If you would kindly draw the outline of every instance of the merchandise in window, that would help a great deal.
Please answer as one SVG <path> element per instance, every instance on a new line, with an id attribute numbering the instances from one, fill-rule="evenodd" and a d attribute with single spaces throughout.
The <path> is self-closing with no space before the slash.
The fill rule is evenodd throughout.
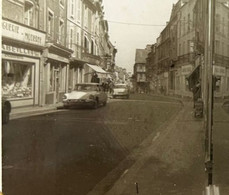
<path id="1" fill-rule="evenodd" d="M 29 98 L 33 96 L 32 74 L 33 66 L 28 64 L 23 64 L 14 62 L 4 61 L 3 60 L 2 71 L 2 92 L 3 96 L 5 96 L 9 98 Z"/>

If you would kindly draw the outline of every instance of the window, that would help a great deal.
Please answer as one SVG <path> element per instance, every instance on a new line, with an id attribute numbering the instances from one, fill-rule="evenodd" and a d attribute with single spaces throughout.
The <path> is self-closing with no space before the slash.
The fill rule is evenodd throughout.
<path id="1" fill-rule="evenodd" d="M 216 14 L 216 28 L 215 26 L 216 30 L 216 33 L 219 33 L 220 31 L 220 15 L 218 14 Z"/>
<path id="2" fill-rule="evenodd" d="M 70 38 L 69 42 L 70 44 L 70 48 L 73 48 L 73 31 L 74 33 L 73 29 L 70 29 Z"/>
<path id="3" fill-rule="evenodd" d="M 82 5 L 81 0 L 78 0 L 77 13 L 78 22 L 80 22 L 81 18 L 81 3 Z"/>
<path id="4" fill-rule="evenodd" d="M 185 42 L 184 40 L 183 45 L 183 55 L 186 53 Z"/>
<path id="5" fill-rule="evenodd" d="M 65 0 L 60 0 L 59 2 L 62 8 L 63 6 L 64 8 L 65 2 Z"/>
<path id="6" fill-rule="evenodd" d="M 88 9 L 86 5 L 85 4 L 84 15 L 84 27 L 88 28 L 87 27 L 88 25 Z"/>
<path id="7" fill-rule="evenodd" d="M 47 29 L 48 35 L 49 37 L 53 37 L 53 33 L 54 23 L 54 16 L 53 12 L 50 11 L 49 10 L 48 15 Z"/>
<path id="8" fill-rule="evenodd" d="M 76 55 L 79 59 L 80 57 L 80 34 L 81 33 L 77 32 L 77 39 L 76 43 L 77 41 L 77 46 Z"/>
<path id="9" fill-rule="evenodd" d="M 188 32 L 192 31 L 191 30 L 191 25 L 190 14 L 188 14 L 188 25 L 187 23 L 188 27 Z"/>
<path id="10" fill-rule="evenodd" d="M 70 10 L 70 14 L 72 18 L 74 18 L 74 14 L 75 4 L 75 0 L 71 0 L 71 2 L 70 7 L 71 5 Z"/>
<path id="11" fill-rule="evenodd" d="M 224 42 L 222 42 L 222 54 L 224 57 L 225 53 L 224 54 L 225 51 L 224 46 L 225 48 Z"/>
<path id="12" fill-rule="evenodd" d="M 223 16 L 222 21 L 222 33 L 224 37 L 225 34 L 225 18 Z"/>
<path id="13" fill-rule="evenodd" d="M 3 60 L 2 65 L 2 93 L 3 95 L 8 97 L 9 98 L 31 98 L 33 95 L 33 65 L 10 61 L 7 61 Z"/>
<path id="14" fill-rule="evenodd" d="M 91 54 L 94 54 L 94 41 L 91 41 Z"/>
<path id="15" fill-rule="evenodd" d="M 220 43 L 217 39 L 215 42 L 215 51 L 218 55 L 219 53 Z"/>
<path id="16" fill-rule="evenodd" d="M 227 91 L 229 91 L 229 76 L 227 79 Z"/>
<path id="17" fill-rule="evenodd" d="M 29 1 L 25 1 L 24 14 L 24 23 L 29 26 L 35 27 L 35 16 L 34 5 L 33 3 Z"/>
<path id="18" fill-rule="evenodd" d="M 84 49 L 85 51 L 83 52 L 88 53 L 89 51 L 89 42 L 87 38 L 88 37 L 84 37 Z"/>
<path id="19" fill-rule="evenodd" d="M 63 43 L 64 37 L 64 22 L 65 21 L 61 20 L 59 22 L 59 40 L 62 44 Z"/>
<path id="20" fill-rule="evenodd" d="M 182 21 L 183 25 L 183 36 L 186 32 L 186 28 L 185 30 L 186 27 L 185 22 L 186 24 L 186 19 L 187 18 L 183 17 L 183 23 Z"/>

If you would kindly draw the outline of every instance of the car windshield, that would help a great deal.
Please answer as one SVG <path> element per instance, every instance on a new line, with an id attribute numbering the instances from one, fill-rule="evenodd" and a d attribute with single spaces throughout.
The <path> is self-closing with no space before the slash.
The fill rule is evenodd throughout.
<path id="1" fill-rule="evenodd" d="M 127 86 L 125 85 L 115 85 L 114 88 L 127 88 Z"/>
<path id="2" fill-rule="evenodd" d="M 98 88 L 98 86 L 94 85 L 76 85 L 75 88 L 76 91 L 96 91 Z"/>

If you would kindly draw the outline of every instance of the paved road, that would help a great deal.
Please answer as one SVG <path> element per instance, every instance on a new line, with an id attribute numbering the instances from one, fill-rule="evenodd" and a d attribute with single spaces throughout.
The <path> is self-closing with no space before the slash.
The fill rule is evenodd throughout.
<path id="1" fill-rule="evenodd" d="M 170 101 L 170 104 L 164 102 L 116 100 L 107 105 L 96 110 L 85 109 L 75 110 L 63 110 L 59 112 L 24 118 L 13 120 L 7 125 L 3 127 L 3 191 L 5 195 L 35 195 L 46 194 L 53 195 L 86 194 L 112 170 L 135 148 L 149 135 L 157 129 L 175 113 L 181 108 L 180 104 Z M 106 187 L 112 186 L 115 181 L 133 162 L 130 161 L 122 166 L 121 170 L 117 171 Z"/>

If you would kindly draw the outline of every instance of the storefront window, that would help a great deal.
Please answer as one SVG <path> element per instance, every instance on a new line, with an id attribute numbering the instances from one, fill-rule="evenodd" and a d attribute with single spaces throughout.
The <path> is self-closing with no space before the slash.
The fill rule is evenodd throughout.
<path id="1" fill-rule="evenodd" d="M 8 61 L 3 61 L 2 64 L 2 92 L 3 96 L 7 96 L 9 98 L 29 98 L 33 96 L 33 81 L 32 77 L 33 66 L 30 64 L 24 64 L 16 62 Z"/>

